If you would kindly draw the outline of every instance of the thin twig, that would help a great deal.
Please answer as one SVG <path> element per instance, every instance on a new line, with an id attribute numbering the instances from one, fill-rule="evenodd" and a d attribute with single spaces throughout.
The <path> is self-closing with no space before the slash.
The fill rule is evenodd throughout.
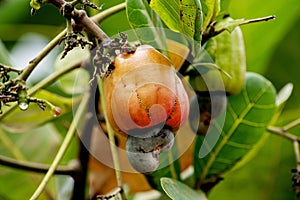
<path id="1" fill-rule="evenodd" d="M 93 127 L 98 126 L 99 126 L 98 120 L 95 118 L 93 114 L 95 110 L 95 93 L 97 85 L 96 78 L 90 85 L 90 97 L 87 110 L 85 115 L 83 127 L 80 129 L 79 152 L 77 158 L 79 162 L 80 167 L 80 171 L 74 179 L 74 185 L 71 200 L 84 199 L 85 199 L 86 189 L 87 176 L 88 166 L 90 155 L 91 138 L 93 133 Z"/>
<path id="2" fill-rule="evenodd" d="M 46 186 L 46 185 L 50 179 L 58 165 L 60 161 L 64 155 L 76 131 L 77 125 L 81 121 L 82 117 L 84 114 L 89 101 L 90 95 L 89 93 L 86 93 L 83 98 L 74 117 L 70 127 L 59 150 L 58 151 L 48 171 L 41 182 L 39 186 L 34 193 L 30 199 L 30 200 L 34 200 L 37 199 L 42 192 Z"/>
<path id="3" fill-rule="evenodd" d="M 8 66 L 2 65 L 0 62 L 0 67 L 4 68 L 6 70 L 4 71 L 11 72 L 15 72 L 19 74 L 23 71 L 18 69 L 17 69 L 10 66 Z"/>
<path id="4" fill-rule="evenodd" d="M 204 45 L 209 39 L 218 35 L 228 29 L 226 27 L 220 28 L 222 29 L 215 30 L 215 26 L 217 22 L 216 21 L 211 24 L 211 28 L 207 31 L 209 32 L 203 32 L 201 44 Z M 276 16 L 272 15 L 273 16 L 269 16 L 260 18 L 245 20 L 239 23 L 240 26 L 243 25 L 254 23 L 265 21 L 270 21 L 268 20 L 276 19 Z"/>
<path id="5" fill-rule="evenodd" d="M 67 36 L 70 35 L 72 35 L 73 32 L 71 19 L 66 19 L 66 28 L 67 26 L 66 30 L 67 28 L 67 34 L 66 32 Z"/>
<path id="6" fill-rule="evenodd" d="M 32 162 L 20 160 L 18 160 L 1 155 L 0 156 L 0 164 L 4 166 L 11 167 L 16 169 L 25 170 L 33 172 L 42 173 L 46 173 L 48 170 L 50 166 L 50 165 Z M 67 166 L 58 166 L 56 170 L 55 169 L 54 174 L 63 175 L 71 175 L 73 178 L 77 170 L 75 167 Z"/>
<path id="7" fill-rule="evenodd" d="M 27 91 L 29 96 L 33 95 L 41 89 L 46 87 L 50 85 L 56 81 L 64 75 L 75 69 L 80 67 L 82 64 L 82 62 L 79 62 L 67 67 L 61 70 L 57 71 L 46 78 L 42 80 Z M 16 108 L 18 104 L 16 103 L 13 104 L 9 106 L 0 116 L 0 120 L 4 118 L 5 117 Z"/>
<path id="8" fill-rule="evenodd" d="M 299 142 L 298 141 L 294 141 L 293 143 L 295 156 L 296 160 L 297 167 L 297 171 L 300 171 L 300 159 L 299 146 Z"/>
<path id="9" fill-rule="evenodd" d="M 285 131 L 285 132 L 299 125 L 300 125 L 300 118 L 296 120 L 295 120 L 288 124 L 283 127 L 283 131 Z"/>
<path id="10" fill-rule="evenodd" d="M 246 19 L 243 23 L 242 21 L 240 25 L 244 25 L 247 24 L 260 22 L 265 21 L 267 21 L 272 20 L 277 18 L 275 17 L 277 16 L 274 15 L 270 16 L 259 18 L 247 20 Z"/>
<path id="11" fill-rule="evenodd" d="M 270 125 L 267 129 L 267 131 L 278 135 L 283 137 L 293 142 L 295 141 L 300 142 L 300 138 L 298 138 L 298 137 L 294 135 L 289 133 L 289 132 L 284 131 L 283 128 L 271 126 Z"/>
<path id="12" fill-rule="evenodd" d="M 295 135 L 292 134 L 286 131 L 300 124 L 300 119 L 298 119 L 294 121 L 283 127 L 284 128 L 269 126 L 267 129 L 268 132 L 274 133 L 287 139 L 291 141 L 292 141 L 294 148 L 295 157 L 296 161 L 297 171 L 300 171 L 300 159 L 299 146 L 300 138 Z"/>
<path id="13" fill-rule="evenodd" d="M 109 39 L 107 35 L 94 23 L 94 21 L 99 22 L 116 13 L 124 9 L 125 7 L 125 3 L 120 3 L 122 4 L 117 5 L 106 10 L 101 13 L 98 14 L 93 17 L 88 19 L 87 15 L 83 13 L 80 14 L 77 10 L 74 15 L 79 22 L 80 22 L 80 17 L 83 23 L 83 25 L 98 36 L 98 38 L 105 39 L 103 40 Z M 28 66 L 25 67 L 23 71 L 18 78 L 21 80 L 26 80 L 35 68 L 52 49 L 57 45 L 66 34 L 67 33 L 67 29 L 65 29 L 61 32 L 47 44 L 45 48 L 32 60 L 30 61 Z M 52 1 L 55 5 L 61 5 L 62 1 Z M 55 4 L 54 2 L 56 2 L 59 4 Z"/>
<path id="14" fill-rule="evenodd" d="M 93 16 L 94 17 L 91 17 L 92 20 L 98 23 L 118 12 L 124 10 L 126 6 L 126 3 L 122 3 L 107 9 L 98 14 Z"/>
<path id="15" fill-rule="evenodd" d="M 63 38 L 67 32 L 66 29 L 60 33 L 44 47 L 44 48 L 34 59 L 30 61 L 28 66 L 25 67 L 23 71 L 18 77 L 18 79 L 26 81 L 29 76 L 35 68 L 42 60 L 45 57 L 49 54 L 51 50 L 53 50 L 56 45 L 60 42 L 61 38 Z"/>
<path id="16" fill-rule="evenodd" d="M 122 175 L 121 177 L 120 165 L 119 161 L 118 154 L 115 143 L 114 131 L 113 131 L 111 126 L 107 119 L 105 120 L 106 122 L 107 130 L 110 143 L 110 147 L 111 149 L 114 166 L 115 171 L 116 175 L 116 179 L 117 181 L 118 187 L 123 188 Z M 104 96 L 103 80 L 99 80 L 99 86 L 101 102 L 104 116 L 107 116 L 106 109 L 106 104 Z M 122 193 L 122 198 L 123 200 L 126 199 L 125 195 L 126 194 Z"/>

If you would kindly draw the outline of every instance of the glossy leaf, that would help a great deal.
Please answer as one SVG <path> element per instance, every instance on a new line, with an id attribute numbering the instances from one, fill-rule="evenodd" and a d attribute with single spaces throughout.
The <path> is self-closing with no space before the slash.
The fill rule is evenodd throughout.
<path id="1" fill-rule="evenodd" d="M 150 5 L 158 14 L 164 22 L 171 30 L 182 33 L 189 36 L 191 38 L 195 39 L 196 41 L 200 41 L 202 20 L 202 16 L 201 5 L 199 0 L 185 0 L 181 1 L 173 0 L 150 0 Z"/>
<path id="2" fill-rule="evenodd" d="M 194 190 L 181 182 L 170 178 L 160 178 L 162 187 L 165 192 L 171 199 L 176 200 L 205 200 L 207 199 L 205 195 L 202 191 L 198 191 Z"/>
<path id="3" fill-rule="evenodd" d="M 275 112 L 275 106 L 276 92 L 271 82 L 270 82 L 260 75 L 253 73 L 247 73 L 246 78 L 246 83 L 240 94 L 228 97 L 228 104 L 226 114 L 225 122 L 223 127 L 221 127 L 222 122 L 218 119 L 213 122 L 207 135 L 208 137 L 199 136 L 196 142 L 194 157 L 195 178 L 204 184 L 209 178 L 213 179 L 218 177 L 223 173 L 229 170 L 248 153 L 252 150 L 254 145 L 258 143 L 264 134 L 267 126 L 270 122 Z M 215 146 L 211 146 L 209 138 L 210 135 L 218 135 L 220 136 Z M 210 152 L 205 156 L 204 158 L 205 152 Z"/>
<path id="4" fill-rule="evenodd" d="M 292 93 L 293 89 L 293 84 L 291 83 L 286 84 L 280 91 L 279 91 L 277 96 L 276 99 L 276 104 L 277 106 L 281 106 L 282 104 L 286 103 L 286 102 L 290 97 Z"/>
<path id="5" fill-rule="evenodd" d="M 11 113 L 9 113 L 6 117 L 1 120 L 1 125 L 8 130 L 15 132 L 23 132 L 32 128 L 36 127 L 56 118 L 55 112 L 50 108 L 47 104 L 45 110 L 43 110 L 35 103 L 30 103 L 28 109 L 25 111 L 20 110 L 17 106 Z M 41 99 L 47 100 L 48 101 L 57 107 L 61 108 L 61 114 L 64 114 L 70 112 L 72 108 L 73 98 L 65 98 L 55 94 L 49 92 L 45 90 L 40 90 L 34 97 Z M 79 100 L 77 99 L 75 102 Z"/>
<path id="6" fill-rule="evenodd" d="M 278 93 L 276 99 L 276 111 L 271 122 L 272 125 L 276 124 L 284 109 L 287 102 L 291 96 L 293 91 L 294 87 L 292 83 L 287 83 Z"/>
<path id="7" fill-rule="evenodd" d="M 131 26 L 134 30 L 138 38 L 142 44 L 149 44 L 158 49 L 166 49 L 165 35 L 164 31 L 163 30 L 164 27 L 159 16 L 150 8 L 146 0 L 138 0 L 140 1 L 132 0 L 127 0 L 126 3 L 126 9 L 127 17 Z"/>
<path id="8" fill-rule="evenodd" d="M 293 90 L 293 86 L 290 82 L 289 84 L 285 85 L 278 93 L 276 97 L 276 109 L 274 114 L 269 124 L 269 125 L 273 125 L 276 124 L 280 116 L 281 115 L 287 101 L 290 97 L 291 94 Z M 234 167 L 233 170 L 234 170 L 238 169 L 246 164 L 256 156 L 257 154 L 265 144 L 270 135 L 269 133 L 265 133 L 259 141 L 253 146 L 253 150 L 252 150 L 245 155 L 242 160 L 237 163 Z"/>

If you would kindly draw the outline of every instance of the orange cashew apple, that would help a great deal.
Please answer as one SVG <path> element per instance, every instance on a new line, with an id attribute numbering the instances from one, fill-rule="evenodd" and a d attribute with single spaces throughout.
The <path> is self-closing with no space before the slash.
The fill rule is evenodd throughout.
<path id="1" fill-rule="evenodd" d="M 128 53 L 123 53 L 117 56 L 112 64 L 114 69 L 108 76 L 104 78 L 104 92 L 106 105 L 107 117 L 108 121 L 116 132 L 130 134 L 140 134 L 146 129 L 156 126 L 166 127 L 172 131 L 177 131 L 183 123 L 187 120 L 189 111 L 189 100 L 181 80 L 177 75 L 175 70 L 170 60 L 152 47 L 148 45 L 143 45 L 138 47 L 134 52 Z"/>

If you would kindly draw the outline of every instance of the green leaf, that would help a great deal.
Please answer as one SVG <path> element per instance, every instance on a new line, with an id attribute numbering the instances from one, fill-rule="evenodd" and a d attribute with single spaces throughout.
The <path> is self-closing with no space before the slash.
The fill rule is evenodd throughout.
<path id="1" fill-rule="evenodd" d="M 278 92 L 278 93 L 276 97 L 276 109 L 274 114 L 269 124 L 270 125 L 275 125 L 278 120 L 278 119 L 282 113 L 284 107 L 287 101 L 292 93 L 293 89 L 293 85 L 290 83 L 286 85 Z M 255 157 L 260 150 L 263 146 L 270 135 L 269 133 L 265 133 L 259 141 L 253 146 L 253 150 L 252 150 L 245 155 L 242 160 L 237 163 L 232 170 L 234 170 L 238 169 L 246 164 Z"/>
<path id="2" fill-rule="evenodd" d="M 166 49 L 165 34 L 163 30 L 164 27 L 162 22 L 158 15 L 150 8 L 146 0 L 138 0 L 140 1 L 132 0 L 126 0 L 126 11 L 127 17 L 131 26 L 134 30 L 138 38 L 142 44 L 147 44 L 151 45 L 155 48 L 160 49 Z"/>
<path id="3" fill-rule="evenodd" d="M 293 84 L 291 83 L 289 83 L 285 85 L 278 93 L 276 99 L 276 103 L 277 107 L 281 106 L 287 102 L 287 101 L 290 97 L 292 93 L 293 89 Z"/>
<path id="4" fill-rule="evenodd" d="M 38 126 L 43 124 L 56 118 L 54 111 L 48 106 L 43 110 L 35 103 L 30 103 L 28 109 L 25 111 L 20 110 L 17 106 L 11 113 L 9 113 L 6 117 L 1 120 L 1 125 L 8 130 L 14 132 L 23 132 L 30 129 Z M 40 90 L 34 97 L 41 99 L 44 99 L 48 101 L 61 109 L 61 113 L 64 114 L 69 112 L 72 110 L 73 102 L 73 98 L 65 98 L 49 92 L 45 90 Z M 75 102 L 79 100 L 77 99 Z"/>
<path id="5" fill-rule="evenodd" d="M 202 28 L 204 31 L 207 27 L 208 29 L 209 24 L 215 20 L 220 11 L 220 0 L 200 0 L 202 5 L 204 17 L 204 20 Z"/>
<path id="6" fill-rule="evenodd" d="M 171 199 L 176 200 L 205 200 L 207 199 L 205 195 L 202 191 L 196 191 L 184 184 L 179 181 L 169 178 L 160 178 L 162 187 L 165 192 Z"/>
<path id="7" fill-rule="evenodd" d="M 89 74 L 86 70 L 79 68 L 78 68 L 60 78 L 59 80 L 59 84 L 62 90 L 68 94 L 74 95 L 75 94 L 81 94 L 85 91 L 86 91 L 89 85 L 89 81 L 90 79 Z M 60 54 L 54 64 L 55 70 L 58 71 L 75 64 L 85 59 L 88 59 L 90 54 L 90 53 L 87 47 L 83 49 L 79 47 L 75 47 L 77 48 L 72 49 L 65 57 L 64 59 L 60 59 Z"/>
<path id="8" fill-rule="evenodd" d="M 228 103 L 227 108 L 225 121 L 222 127 L 222 120 L 224 116 L 217 119 L 211 125 L 208 133 L 206 137 L 199 136 L 196 141 L 194 157 L 195 179 L 201 181 L 199 182 L 204 183 L 209 179 L 217 179 L 221 174 L 229 170 L 248 153 L 252 150 L 254 145 L 258 143 L 263 137 L 267 126 L 272 119 L 275 111 L 275 106 L 276 92 L 272 83 L 260 75 L 253 73 L 247 73 L 246 78 L 246 83 L 240 94 L 228 97 Z M 217 143 L 211 137 L 219 136 Z"/>
<path id="9" fill-rule="evenodd" d="M 197 41 L 200 41 L 201 37 L 202 14 L 200 0 L 184 0 L 180 1 L 174 0 L 152 0 L 149 5 L 156 11 L 163 21 L 171 30 L 182 33 Z"/>
<path id="10" fill-rule="evenodd" d="M 294 87 L 292 83 L 287 83 L 278 93 L 276 99 L 276 111 L 271 122 L 272 125 L 276 124 L 276 123 L 280 117 L 286 104 L 288 100 L 292 94 L 293 89 Z"/>

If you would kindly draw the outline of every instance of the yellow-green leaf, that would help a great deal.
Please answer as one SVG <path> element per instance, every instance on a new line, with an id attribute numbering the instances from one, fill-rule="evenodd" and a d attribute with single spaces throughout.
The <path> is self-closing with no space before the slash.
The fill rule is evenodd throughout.
<path id="1" fill-rule="evenodd" d="M 223 173 L 229 170 L 248 153 L 252 150 L 255 145 L 262 139 L 268 125 L 272 119 L 276 108 L 275 99 L 276 101 L 276 92 L 272 83 L 260 75 L 253 73 L 247 73 L 246 78 L 246 83 L 240 94 L 228 97 L 228 103 L 225 119 L 224 126 L 222 120 L 224 116 L 220 117 L 213 121 L 206 137 L 199 136 L 196 142 L 194 158 L 195 178 L 203 184 L 209 179 L 213 179 L 218 177 Z"/>
<path id="2" fill-rule="evenodd" d="M 132 0 L 126 0 L 126 11 L 127 17 L 131 26 L 134 30 L 138 38 L 142 44 L 149 44 L 158 49 L 166 49 L 165 46 L 166 48 L 165 34 L 163 30 L 164 27 L 159 16 L 151 9 L 146 0 L 138 0 L 140 1 Z"/>
<path id="3" fill-rule="evenodd" d="M 182 33 L 197 41 L 200 41 L 201 37 L 202 14 L 200 0 L 184 0 L 180 1 L 174 0 L 152 0 L 149 5 L 156 11 L 163 21 L 171 30 Z"/>

